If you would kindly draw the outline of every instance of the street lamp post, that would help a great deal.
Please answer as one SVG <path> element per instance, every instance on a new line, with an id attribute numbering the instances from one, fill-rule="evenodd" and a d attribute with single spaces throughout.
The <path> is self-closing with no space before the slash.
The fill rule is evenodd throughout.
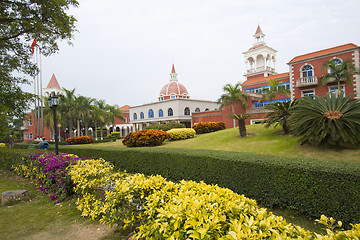
<path id="1" fill-rule="evenodd" d="M 48 99 L 48 106 L 52 108 L 54 124 L 54 129 L 55 147 L 55 154 L 58 155 L 58 140 L 57 129 L 56 112 L 56 108 L 59 104 L 59 100 L 55 93 L 52 96 L 51 94 L 49 98 Z"/>

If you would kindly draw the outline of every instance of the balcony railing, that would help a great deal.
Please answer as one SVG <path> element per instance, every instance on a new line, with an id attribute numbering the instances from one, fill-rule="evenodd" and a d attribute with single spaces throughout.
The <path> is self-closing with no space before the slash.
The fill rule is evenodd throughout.
<path id="1" fill-rule="evenodd" d="M 307 86 L 318 85 L 318 78 L 316 76 L 312 76 L 310 77 L 304 77 L 296 80 L 296 87 L 303 87 Z"/>
<path id="2" fill-rule="evenodd" d="M 28 130 L 28 127 L 26 126 L 22 126 L 21 125 L 20 130 Z"/>
<path id="3" fill-rule="evenodd" d="M 267 66 L 266 67 L 264 66 L 260 67 L 255 68 L 257 69 L 251 68 L 253 69 L 248 69 L 247 72 L 248 74 L 264 71 L 268 71 L 275 72 L 275 69 L 271 67 Z"/>

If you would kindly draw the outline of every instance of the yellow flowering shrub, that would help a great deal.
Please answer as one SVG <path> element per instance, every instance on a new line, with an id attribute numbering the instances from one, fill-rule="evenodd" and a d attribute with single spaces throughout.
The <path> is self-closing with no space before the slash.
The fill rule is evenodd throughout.
<path id="1" fill-rule="evenodd" d="M 5 143 L 0 143 L 0 148 L 4 148 L 6 146 Z"/>
<path id="2" fill-rule="evenodd" d="M 227 240 L 250 239 L 360 239 L 360 224 L 352 225 L 352 229 L 346 231 L 341 229 L 342 223 L 323 216 L 317 221 L 326 226 L 327 235 L 314 233 L 292 224 L 287 223 L 283 217 L 275 215 L 264 208 L 260 208 L 255 201 L 233 192 L 232 190 L 212 185 L 183 180 L 178 183 L 171 182 L 160 176 L 146 176 L 142 174 L 124 175 L 124 173 L 112 173 L 112 165 L 100 159 L 80 161 L 77 165 L 72 166 L 70 173 L 76 184 L 75 190 L 82 195 L 77 202 L 78 209 L 82 211 L 82 215 L 94 219 L 100 219 L 100 222 L 110 225 L 118 224 L 123 227 L 128 227 L 134 230 L 136 239 L 214 239 Z M 104 187 L 106 191 L 102 196 L 96 193 L 96 189 L 100 186 Z"/>
<path id="3" fill-rule="evenodd" d="M 187 139 L 195 137 L 196 133 L 197 132 L 193 129 L 189 128 L 175 128 L 177 129 L 172 129 L 167 131 L 168 135 L 169 135 L 169 139 L 170 141 L 181 140 Z"/>

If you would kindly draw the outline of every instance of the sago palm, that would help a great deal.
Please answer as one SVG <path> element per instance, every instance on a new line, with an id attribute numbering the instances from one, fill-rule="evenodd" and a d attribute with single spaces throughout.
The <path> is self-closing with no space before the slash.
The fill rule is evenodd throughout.
<path id="1" fill-rule="evenodd" d="M 272 111 L 268 113 L 264 116 L 265 120 L 262 122 L 266 123 L 265 127 L 270 127 L 271 125 L 275 125 L 275 127 L 279 125 L 281 125 L 282 128 L 285 134 L 288 134 L 290 131 L 288 124 L 288 119 L 290 115 L 290 112 L 291 108 L 298 104 L 299 101 L 296 99 L 292 101 L 287 101 L 268 104 L 264 106 L 264 110 L 265 109 Z"/>
<path id="2" fill-rule="evenodd" d="M 290 112 L 289 123 L 291 127 L 293 134 L 300 137 L 301 144 L 308 143 L 320 146 L 352 147 L 360 145 L 360 104 L 359 100 L 353 99 L 353 95 L 345 96 L 342 91 L 338 96 L 332 92 L 322 98 L 315 96 L 303 98 L 298 105 L 294 106 Z"/>

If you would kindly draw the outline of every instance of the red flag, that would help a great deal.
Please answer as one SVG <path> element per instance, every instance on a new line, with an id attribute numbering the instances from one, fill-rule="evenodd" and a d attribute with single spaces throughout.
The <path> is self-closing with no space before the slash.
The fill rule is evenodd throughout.
<path id="1" fill-rule="evenodd" d="M 31 46 L 31 50 L 32 54 L 34 54 L 34 50 L 36 43 L 36 37 L 33 41 Z"/>

